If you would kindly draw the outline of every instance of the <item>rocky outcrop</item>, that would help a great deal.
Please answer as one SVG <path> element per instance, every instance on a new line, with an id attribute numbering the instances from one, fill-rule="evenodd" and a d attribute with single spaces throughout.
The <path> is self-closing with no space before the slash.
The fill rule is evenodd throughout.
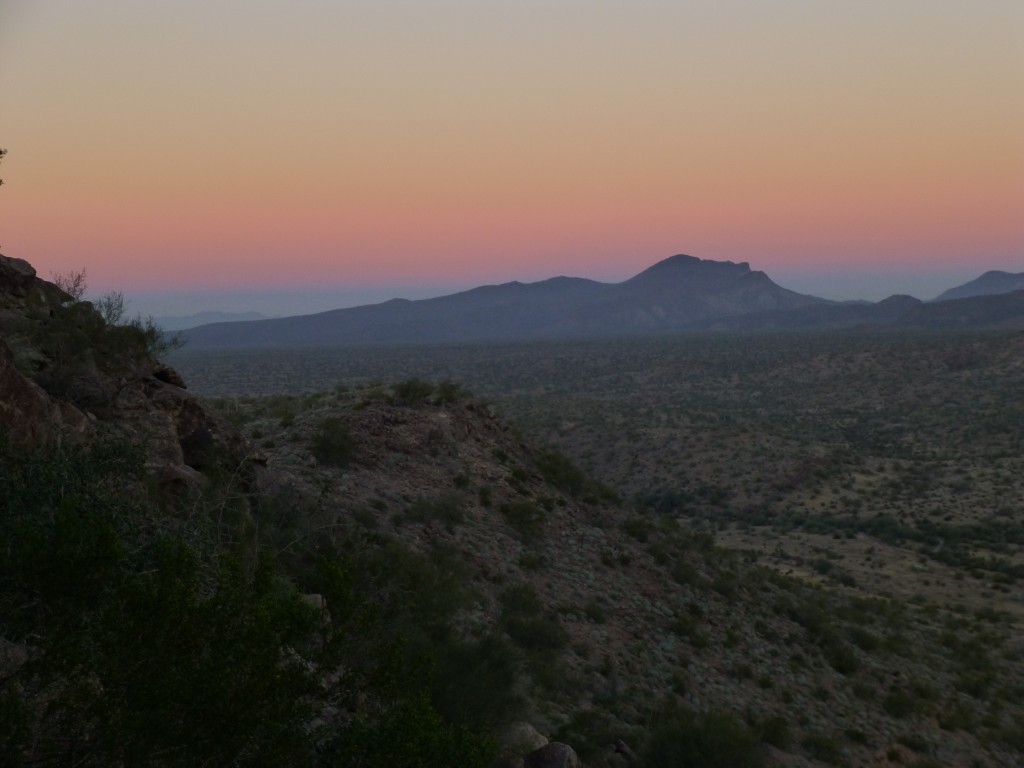
<path id="1" fill-rule="evenodd" d="M 107 335 L 127 329 L 108 327 L 89 303 L 77 301 L 53 283 L 40 279 L 29 262 L 0 255 L 0 423 L 12 444 L 31 447 L 106 438 L 143 447 L 149 465 L 158 478 L 172 484 L 195 485 L 213 471 L 249 482 L 253 465 L 261 460 L 251 445 L 228 422 L 207 410 L 198 400 L 185 391 L 185 381 L 177 371 L 156 359 L 140 341 L 138 354 L 125 355 Z M 142 331 L 134 336 L 122 334 L 126 339 L 143 340 Z M 90 331 L 98 342 L 90 348 Z"/>
<path id="2" fill-rule="evenodd" d="M 69 403 L 54 400 L 39 386 L 23 375 L 16 367 L 14 355 L 4 340 L 0 337 L 0 423 L 12 443 L 31 448 L 71 441 L 80 441 L 92 437 L 95 433 L 94 427 L 82 412 Z"/>
<path id="3" fill-rule="evenodd" d="M 35 269 L 25 260 L 7 257 L 0 254 L 0 330 L 5 330 L 4 320 L 11 319 L 24 323 L 25 319 L 41 310 L 48 311 L 72 300 L 71 296 L 53 283 L 39 279 Z"/>

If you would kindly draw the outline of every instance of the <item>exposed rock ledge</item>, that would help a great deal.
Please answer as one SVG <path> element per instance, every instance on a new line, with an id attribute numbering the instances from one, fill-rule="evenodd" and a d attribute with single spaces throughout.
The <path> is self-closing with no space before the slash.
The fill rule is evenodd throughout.
<path id="1" fill-rule="evenodd" d="M 262 458 L 231 424 L 208 411 L 197 399 L 185 391 L 185 383 L 179 373 L 146 352 L 129 361 L 104 358 L 101 350 L 76 348 L 78 362 L 71 372 L 50 348 L 63 321 L 80 330 L 82 324 L 74 319 L 84 317 L 103 331 L 105 327 L 95 310 L 85 302 L 78 302 L 54 284 L 38 277 L 29 262 L 0 255 L 0 426 L 12 443 L 27 447 L 79 443 L 100 439 L 110 439 L 143 446 L 149 466 L 166 482 L 192 484 L 200 480 L 202 472 L 216 468 L 244 478 Z M 61 387 L 54 386 L 54 372 L 61 364 Z"/>

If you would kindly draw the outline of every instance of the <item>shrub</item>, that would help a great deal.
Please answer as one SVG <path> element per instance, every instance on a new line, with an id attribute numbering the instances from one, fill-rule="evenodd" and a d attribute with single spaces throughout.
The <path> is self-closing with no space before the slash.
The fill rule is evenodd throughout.
<path id="1" fill-rule="evenodd" d="M 0 504 L 0 535 L 8 544 L 0 555 L 0 633 L 7 637 L 33 636 L 34 662 L 17 676 L 0 682 L 0 702 L 9 703 L 12 691 L 30 703 L 33 758 L 49 765 L 80 762 L 87 743 L 90 765 L 156 764 L 171 753 L 176 759 L 165 764 L 303 763 L 311 754 L 302 730 L 310 715 L 308 695 L 315 689 L 313 677 L 301 659 L 313 618 L 294 594 L 275 577 L 273 564 L 263 558 L 244 567 L 239 558 L 227 554 L 209 560 L 172 530 L 153 525 L 160 512 L 148 506 L 134 481 L 141 470 L 141 459 L 106 449 L 4 458 L 5 481 Z M 0 763 L 15 764 L 23 729 L 6 736 Z M 62 483 L 38 484 L 46 477 L 62 477 Z"/>
<path id="2" fill-rule="evenodd" d="M 814 733 L 806 735 L 800 744 L 815 759 L 834 764 L 838 763 L 842 760 L 843 752 L 841 745 L 834 737 L 819 733 Z"/>
<path id="3" fill-rule="evenodd" d="M 849 675 L 858 670 L 860 666 L 860 659 L 854 650 L 837 636 L 831 635 L 823 642 L 825 659 L 839 674 Z"/>
<path id="4" fill-rule="evenodd" d="M 535 552 L 523 552 L 519 557 L 517 562 L 522 569 L 529 571 L 537 571 L 544 567 L 546 563 L 546 559 L 543 554 Z"/>
<path id="5" fill-rule="evenodd" d="M 319 463 L 329 466 L 344 467 L 349 464 L 354 453 L 354 441 L 346 425 L 339 418 L 330 418 L 322 420 L 312 436 L 310 448 L 313 455 Z"/>
<path id="6" fill-rule="evenodd" d="M 331 765 L 346 768 L 369 765 L 487 768 L 493 757 L 493 747 L 480 731 L 521 711 L 515 695 L 518 655 L 506 640 L 459 640 L 451 622 L 463 599 L 449 563 L 439 564 L 379 537 L 355 533 L 343 549 L 318 541 L 319 558 L 310 550 L 296 558 L 305 570 L 291 576 L 327 599 L 328 614 L 311 609 L 300 597 L 274 561 L 241 545 L 228 551 L 197 522 L 210 516 L 170 514 L 147 499 L 142 453 L 107 447 L 14 455 L 0 447 L 0 542 L 0 636 L 17 643 L 31 637 L 34 658 L 15 675 L 0 679 L 0 765 L 34 764 L 59 765 Z M 330 708 L 338 713 L 330 724 L 315 726 L 317 717 Z"/>
<path id="7" fill-rule="evenodd" d="M 535 464 L 540 471 L 545 480 L 560 490 L 573 497 L 579 496 L 586 486 L 588 478 L 568 458 L 556 451 L 544 451 L 536 454 L 534 458 Z"/>
<path id="8" fill-rule="evenodd" d="M 882 703 L 884 711 L 892 717 L 900 719 L 904 718 L 920 710 L 919 701 L 908 691 L 900 689 L 887 694 Z"/>
<path id="9" fill-rule="evenodd" d="M 567 646 L 569 638 L 568 634 L 557 619 L 544 617 L 514 617 L 504 621 L 504 628 L 509 637 L 519 646 L 525 650 L 536 652 L 549 652 L 560 651 Z"/>
<path id="10" fill-rule="evenodd" d="M 664 717 L 651 729 L 646 743 L 642 749 L 640 763 L 643 768 L 677 768 L 681 766 L 701 766 L 705 768 L 759 768 L 763 763 L 763 753 L 755 734 L 730 715 L 712 712 L 698 714 L 688 710 L 681 710 Z"/>
<path id="11" fill-rule="evenodd" d="M 645 518 L 639 517 L 634 517 L 624 521 L 622 525 L 623 531 L 639 542 L 646 543 L 650 534 L 652 526 Z"/>
<path id="12" fill-rule="evenodd" d="M 502 608 L 502 614 L 504 618 L 539 615 L 542 611 L 543 606 L 535 589 L 531 584 L 523 583 L 507 587 L 499 597 Z"/>
<path id="13" fill-rule="evenodd" d="M 474 727 L 491 727 L 514 720 L 524 710 L 525 702 L 515 691 L 521 665 L 515 649 L 504 639 L 496 636 L 487 636 L 478 641 L 454 641 L 441 648 L 437 654 L 432 692 L 432 699 L 436 704 L 438 711 L 452 721 L 466 723 Z"/>
<path id="14" fill-rule="evenodd" d="M 437 521 L 450 528 L 464 521 L 465 516 L 461 500 L 457 495 L 447 494 L 429 500 L 425 499 L 418 499 L 407 512 L 406 517 L 410 520 L 417 522 Z"/>
<path id="15" fill-rule="evenodd" d="M 437 403 L 444 404 L 453 403 L 471 397 L 470 393 L 460 385 L 447 379 L 437 383 L 435 390 L 435 397 Z"/>
<path id="16" fill-rule="evenodd" d="M 483 484 L 478 491 L 478 497 L 480 505 L 485 508 L 490 508 L 493 500 L 493 493 L 491 487 Z"/>
<path id="17" fill-rule="evenodd" d="M 397 405 L 412 407 L 424 406 L 434 392 L 435 388 L 433 384 L 417 378 L 412 378 L 392 385 L 392 401 Z"/>
<path id="18" fill-rule="evenodd" d="M 607 615 L 603 606 L 595 600 L 590 600 L 584 608 L 584 612 L 588 620 L 601 625 L 607 621 Z"/>
<path id="19" fill-rule="evenodd" d="M 770 716 L 761 723 L 758 729 L 761 742 L 775 747 L 781 749 L 786 749 L 790 746 L 791 736 L 787 720 L 781 716 Z"/>
<path id="20" fill-rule="evenodd" d="M 530 501 L 519 501 L 501 504 L 500 510 L 509 524 L 519 535 L 520 539 L 526 542 L 535 542 L 541 538 L 546 517 L 545 511 L 538 505 Z"/>

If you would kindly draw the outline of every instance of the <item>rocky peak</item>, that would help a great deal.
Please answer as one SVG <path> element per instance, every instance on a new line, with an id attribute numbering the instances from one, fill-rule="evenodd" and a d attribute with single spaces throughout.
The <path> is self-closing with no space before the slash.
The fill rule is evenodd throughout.
<path id="1" fill-rule="evenodd" d="M 719 261 L 703 259 L 683 254 L 678 254 L 658 262 L 632 279 L 637 280 L 646 277 L 655 277 L 662 279 L 672 276 L 677 276 L 690 278 L 711 277 L 719 278 L 724 277 L 739 278 L 750 272 L 750 265 L 746 262 Z"/>
<path id="2" fill-rule="evenodd" d="M 10 258 L 0 254 L 0 332 L 16 332 L 23 329 L 29 319 L 47 314 L 73 300 L 71 296 L 54 284 L 38 278 L 36 271 L 26 260 Z"/>

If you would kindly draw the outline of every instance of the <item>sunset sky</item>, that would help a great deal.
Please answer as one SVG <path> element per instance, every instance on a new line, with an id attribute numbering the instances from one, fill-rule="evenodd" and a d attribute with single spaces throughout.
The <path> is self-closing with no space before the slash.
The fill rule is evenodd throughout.
<path id="1" fill-rule="evenodd" d="M 0 167 L 0 242 L 3 254 L 30 260 L 43 276 L 85 267 L 95 290 L 123 289 L 141 311 L 162 314 L 217 309 L 296 313 L 404 296 L 414 298 L 481 284 L 567 274 L 617 282 L 674 253 L 749 262 L 786 287 L 836 298 L 880 298 L 897 290 L 926 298 L 989 269 L 1024 271 L 1024 3 L 1020 0 L 461 0 L 0 0 L 0 145 L 11 152 Z"/>

